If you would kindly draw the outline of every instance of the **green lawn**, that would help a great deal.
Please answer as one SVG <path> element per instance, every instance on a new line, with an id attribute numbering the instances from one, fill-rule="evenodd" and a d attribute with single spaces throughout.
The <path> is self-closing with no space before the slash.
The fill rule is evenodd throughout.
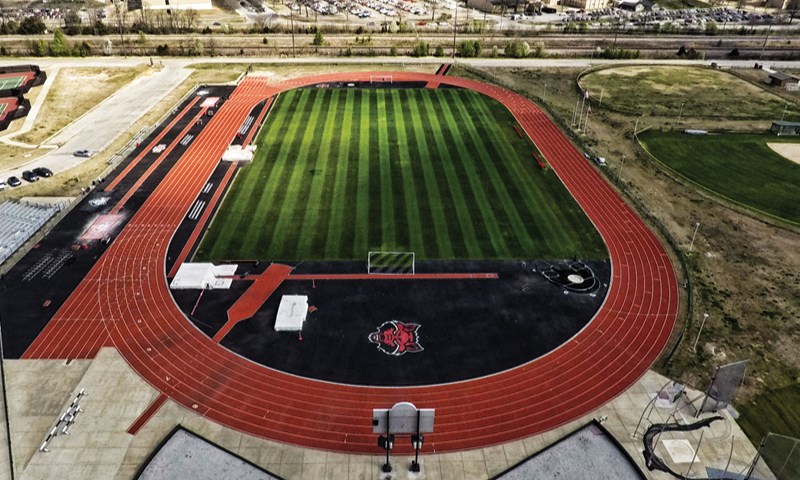
<path id="1" fill-rule="evenodd" d="M 607 258 L 607 252 L 597 232 L 552 171 L 543 172 L 532 157 L 532 144 L 515 133 L 513 116 L 496 101 L 471 91 L 448 89 L 299 89 L 280 95 L 259 136 L 257 155 L 252 163 L 239 173 L 195 255 L 200 260 L 243 259 L 297 260 L 366 260 L 368 250 L 414 251 L 419 259 Z"/>
<path id="2" fill-rule="evenodd" d="M 766 444 L 762 453 L 768 464 L 780 480 L 800 478 L 800 446 L 785 436 L 800 439 L 800 411 L 798 407 L 800 403 L 800 384 L 795 384 L 778 390 L 765 392 L 740 409 L 740 417 L 738 422 L 753 444 L 757 446 L 768 433 L 775 433 L 786 437 L 771 437 Z"/>
<path id="3" fill-rule="evenodd" d="M 660 132 L 652 131 L 638 135 L 642 145 L 656 158 L 675 171 L 694 182 L 728 199 L 754 209 L 796 224 L 800 223 L 800 166 L 780 156 L 767 146 L 767 142 L 783 142 L 800 143 L 800 137 L 778 137 L 770 134 L 760 135 L 729 134 L 713 135 L 689 135 L 678 132 Z"/>

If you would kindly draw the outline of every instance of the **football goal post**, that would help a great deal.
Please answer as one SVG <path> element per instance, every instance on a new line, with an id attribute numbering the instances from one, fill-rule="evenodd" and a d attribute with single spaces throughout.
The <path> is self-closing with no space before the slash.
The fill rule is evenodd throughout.
<path id="1" fill-rule="evenodd" d="M 376 251 L 370 251 L 368 255 L 368 274 L 379 274 L 389 275 L 402 274 L 415 274 L 415 252 L 398 252 Z"/>

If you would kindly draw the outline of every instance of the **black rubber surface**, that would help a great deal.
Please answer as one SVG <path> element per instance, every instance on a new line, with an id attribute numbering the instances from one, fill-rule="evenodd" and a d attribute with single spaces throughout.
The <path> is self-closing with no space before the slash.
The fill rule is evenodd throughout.
<path id="1" fill-rule="evenodd" d="M 112 192 L 106 193 L 101 191 L 162 131 L 156 128 L 107 178 L 95 183 L 93 190 L 24 257 L 0 280 L 0 320 L 2 324 L 3 353 L 5 358 L 19 358 L 39 334 L 108 247 L 99 241 L 86 242 L 86 249 L 72 250 L 86 229 L 101 214 L 108 213 L 157 158 L 157 154 L 149 153 L 131 170 Z M 129 200 L 121 211 L 125 218 L 110 235 L 114 239 L 188 147 L 178 144 Z M 27 272 L 47 255 L 57 255 L 71 253 L 75 260 L 69 260 L 50 280 L 38 275 L 29 280 L 24 279 Z M 190 122 L 200 110 L 199 102 L 183 116 L 167 133 L 159 143 L 171 143 Z M 234 89 L 230 86 L 204 88 L 212 96 L 227 97 Z M 164 121 L 165 125 L 172 121 L 194 97 L 190 97 Z M 90 206 L 90 200 L 103 196 L 109 199 L 103 207 Z M 189 133 L 196 135 L 202 130 L 203 126 L 194 125 Z M 49 305 L 43 306 L 48 299 Z"/>
<path id="2" fill-rule="evenodd" d="M 221 342 L 223 346 L 260 364 L 299 376 L 348 384 L 396 386 L 439 384 L 480 377 L 515 367 L 546 354 L 565 342 L 585 326 L 599 308 L 607 292 L 610 269 L 607 261 L 585 262 L 599 279 L 600 287 L 592 294 L 574 294 L 547 281 L 538 271 L 555 262 L 486 261 L 464 262 L 417 262 L 417 273 L 470 272 L 498 272 L 499 280 L 405 280 L 285 281 L 253 318 L 236 325 Z M 210 337 L 226 322 L 226 311 L 250 285 L 251 281 L 234 281 L 232 290 L 204 291 L 193 317 L 194 323 Z M 381 325 L 392 320 L 417 325 L 419 352 L 393 356 L 379 349 L 369 338 Z M 309 304 L 317 309 L 308 315 L 302 333 L 273 331 L 280 296 L 289 294 L 309 295 Z M 316 262 L 299 264 L 293 273 L 365 273 L 365 262 Z M 191 311 L 198 299 L 198 291 L 172 292 L 185 311 Z M 267 267 L 267 261 L 257 265 L 242 265 L 238 272 L 256 273 Z"/>

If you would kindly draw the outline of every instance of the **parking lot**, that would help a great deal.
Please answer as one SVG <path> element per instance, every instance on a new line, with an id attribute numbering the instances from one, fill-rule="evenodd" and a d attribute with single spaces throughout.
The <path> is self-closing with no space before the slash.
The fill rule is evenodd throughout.
<path id="1" fill-rule="evenodd" d="M 713 22 L 720 28 L 724 28 L 728 25 L 768 25 L 776 22 L 776 17 L 769 13 L 759 12 L 750 12 L 725 8 L 666 10 L 660 9 L 640 12 L 625 10 L 617 8 L 609 8 L 590 12 L 572 12 L 562 18 L 562 22 L 588 22 L 593 26 L 599 26 L 603 23 L 609 23 L 630 28 L 657 25 L 663 26 L 670 25 L 677 28 L 686 27 L 704 27 L 708 22 Z"/>

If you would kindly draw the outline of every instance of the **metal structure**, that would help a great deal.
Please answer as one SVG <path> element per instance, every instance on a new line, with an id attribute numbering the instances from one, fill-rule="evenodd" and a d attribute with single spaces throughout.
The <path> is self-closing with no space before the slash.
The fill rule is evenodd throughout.
<path id="1" fill-rule="evenodd" d="M 800 439 L 769 432 L 762 440 L 756 457 L 751 465 L 748 478 L 775 478 L 779 480 L 791 480 L 800 478 Z"/>
<path id="2" fill-rule="evenodd" d="M 749 360 L 745 360 L 718 367 L 706 392 L 704 400 L 696 414 L 697 416 L 706 411 L 711 411 L 716 412 L 721 408 L 725 408 L 733 398 L 736 392 L 743 381 Z M 714 401 L 714 405 L 709 407 L 708 403 L 709 398 Z"/>
<path id="3" fill-rule="evenodd" d="M 414 405 L 408 402 L 399 402 L 389 409 L 373 409 L 373 432 L 379 434 L 378 441 L 378 446 L 386 451 L 386 461 L 382 468 L 383 473 L 391 472 L 392 468 L 389 461 L 389 452 L 393 448 L 395 435 L 411 435 L 411 445 L 415 450 L 415 458 L 412 462 L 410 469 L 413 472 L 420 472 L 419 452 L 424 442 L 424 433 L 433 433 L 435 409 L 419 409 Z"/>

